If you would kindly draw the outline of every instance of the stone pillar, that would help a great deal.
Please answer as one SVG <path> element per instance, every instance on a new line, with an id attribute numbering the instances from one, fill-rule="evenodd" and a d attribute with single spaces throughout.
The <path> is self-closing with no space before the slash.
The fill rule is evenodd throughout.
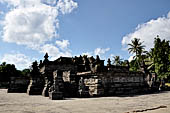
<path id="1" fill-rule="evenodd" d="M 79 81 L 79 92 L 78 90 L 79 94 L 79 97 L 89 97 L 90 96 L 89 93 L 89 88 L 86 86 L 85 86 L 83 77 L 81 77 Z"/>
<path id="2" fill-rule="evenodd" d="M 62 71 L 54 71 L 53 73 L 53 77 L 54 81 L 52 86 L 50 87 L 49 94 L 49 98 L 52 100 L 58 100 L 63 99 L 63 91 L 64 87 L 62 75 Z"/>

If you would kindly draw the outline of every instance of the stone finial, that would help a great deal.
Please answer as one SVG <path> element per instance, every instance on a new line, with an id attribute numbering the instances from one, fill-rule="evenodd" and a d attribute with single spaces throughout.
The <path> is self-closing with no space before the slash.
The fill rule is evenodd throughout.
<path id="1" fill-rule="evenodd" d="M 111 61 L 109 57 L 107 63 L 108 63 L 107 66 L 111 66 Z"/>
<path id="2" fill-rule="evenodd" d="M 43 62 L 44 64 L 48 64 L 48 60 L 49 62 L 48 57 L 49 57 L 47 52 L 44 57 L 44 61 Z"/>
<path id="3" fill-rule="evenodd" d="M 48 60 L 49 55 L 48 57 L 48 53 L 46 53 L 44 57 L 46 61 L 47 58 Z"/>
<path id="4" fill-rule="evenodd" d="M 96 60 L 97 62 L 100 61 L 100 58 L 98 54 L 96 57 Z"/>

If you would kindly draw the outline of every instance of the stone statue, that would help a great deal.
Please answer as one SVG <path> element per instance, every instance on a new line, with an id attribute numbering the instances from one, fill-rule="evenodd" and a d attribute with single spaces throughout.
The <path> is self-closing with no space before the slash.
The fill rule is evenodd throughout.
<path id="1" fill-rule="evenodd" d="M 111 62 L 110 58 L 108 58 L 107 65 L 108 66 L 110 67 L 111 66 Z"/>

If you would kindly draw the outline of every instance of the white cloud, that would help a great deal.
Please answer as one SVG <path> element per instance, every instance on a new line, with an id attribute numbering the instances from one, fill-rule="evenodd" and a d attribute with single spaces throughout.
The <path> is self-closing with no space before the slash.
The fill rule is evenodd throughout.
<path id="1" fill-rule="evenodd" d="M 143 41 L 145 42 L 143 43 L 146 47 L 146 50 L 149 50 L 149 48 L 153 47 L 154 38 L 158 35 L 159 35 L 161 39 L 163 39 L 170 40 L 170 11 L 167 15 L 167 16 L 156 18 L 158 19 L 152 20 L 151 20 L 143 24 L 138 25 L 134 32 L 130 33 L 123 37 L 122 44 L 123 46 L 127 46 L 128 42 L 129 44 L 133 38 L 140 38 L 142 42 Z"/>
<path id="2" fill-rule="evenodd" d="M 55 18 L 57 15 L 57 11 L 53 11 L 51 12 L 50 10 L 42 7 L 38 8 L 39 7 L 36 7 L 32 8 L 24 8 L 15 9 L 8 13 L 5 18 L 3 32 L 3 41 L 7 42 L 11 42 L 15 43 L 19 45 L 25 45 L 28 47 L 32 48 L 36 48 L 47 41 L 51 40 L 55 35 L 56 34 L 56 30 L 55 32 L 57 26 L 52 25 L 55 24 L 53 23 L 58 24 Z M 53 13 L 52 12 L 55 12 L 55 14 Z M 52 8 L 51 10 L 53 10 Z"/>
<path id="3" fill-rule="evenodd" d="M 92 52 L 83 52 L 82 55 L 94 56 L 99 55 L 100 57 L 104 57 L 105 53 L 109 51 L 111 49 L 109 48 L 97 48 Z"/>
<path id="4" fill-rule="evenodd" d="M 0 15 L 4 15 L 4 12 L 2 11 L 0 11 Z"/>
<path id="5" fill-rule="evenodd" d="M 15 43 L 19 45 L 25 45 L 30 48 L 38 50 L 46 43 L 50 43 L 50 41 L 58 36 L 57 31 L 59 27 L 59 25 L 58 14 L 60 10 L 63 14 L 68 13 L 70 13 L 73 9 L 77 7 L 77 3 L 72 0 L 59 0 L 58 2 L 55 0 L 1 0 L 0 2 L 4 2 L 8 3 L 10 9 L 8 13 L 5 16 L 3 27 L 3 41 L 8 42 Z"/>
<path id="6" fill-rule="evenodd" d="M 0 3 L 4 3 L 5 2 L 9 4 L 7 5 L 11 5 L 15 7 L 19 5 L 20 1 L 21 0 L 1 0 Z"/>
<path id="7" fill-rule="evenodd" d="M 62 50 L 67 49 L 69 45 L 70 45 L 69 40 L 61 40 L 63 41 L 57 40 L 56 43 L 57 47 L 58 45 L 60 49 L 61 47 Z"/>
<path id="8" fill-rule="evenodd" d="M 17 54 L 5 54 L 2 59 L 1 61 L 4 62 L 11 64 L 15 64 L 16 68 L 21 70 L 27 68 L 29 68 L 29 65 L 30 67 L 33 61 L 33 59 L 31 59 L 26 56 L 25 55 L 20 53 L 15 53 Z"/>
<path id="9" fill-rule="evenodd" d="M 91 56 L 96 57 L 96 55 L 99 55 L 100 59 L 105 59 L 103 60 L 107 61 L 107 57 L 105 55 L 107 54 L 104 54 L 110 50 L 110 48 L 97 48 L 93 51 L 89 52 L 83 52 L 82 55 L 88 55 L 90 57 Z"/>
<path id="10" fill-rule="evenodd" d="M 75 2 L 71 0 L 59 0 L 57 5 L 59 9 L 62 13 L 63 14 L 69 13 L 72 12 L 73 9 L 78 7 L 78 4 Z"/>
<path id="11" fill-rule="evenodd" d="M 105 54 L 108 50 L 109 52 L 110 48 L 96 48 L 94 51 L 94 55 L 100 55 L 98 56 Z"/>
<path id="12" fill-rule="evenodd" d="M 41 48 L 41 52 L 45 54 L 45 53 L 49 53 L 47 54 L 51 57 L 50 60 L 55 60 L 61 56 L 66 57 L 71 57 L 72 56 L 70 51 L 68 50 L 64 51 L 60 51 L 57 47 L 51 44 L 47 44 L 45 45 Z"/>
<path id="13" fill-rule="evenodd" d="M 82 55 L 86 55 L 90 57 L 91 56 L 93 56 L 93 52 L 86 52 L 82 53 Z"/>
<path id="14" fill-rule="evenodd" d="M 134 55 L 133 55 L 129 57 L 128 61 L 130 62 L 130 61 L 134 60 Z"/>

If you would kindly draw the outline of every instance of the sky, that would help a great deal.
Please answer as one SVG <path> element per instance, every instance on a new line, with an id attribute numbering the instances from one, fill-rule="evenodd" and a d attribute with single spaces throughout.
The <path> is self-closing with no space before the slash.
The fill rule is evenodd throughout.
<path id="1" fill-rule="evenodd" d="M 0 63 L 5 62 L 12 64 L 15 64 L 16 68 L 21 70 L 30 66 L 33 61 L 38 60 L 36 61 L 43 60 L 46 52 L 48 52 L 50 60 L 55 60 L 61 56 L 72 57 L 82 55 L 94 56 L 98 55 L 107 62 L 107 58 L 113 58 L 113 56 L 120 56 L 124 60 L 131 58 L 132 54 L 129 54 L 127 48 L 128 48 L 127 44 L 131 42 L 132 39 L 136 38 L 140 38 L 140 39 L 146 47 L 146 51 L 153 47 L 154 38 L 158 35 L 163 39 L 170 40 L 170 0 L 101 0 L 0 0 Z"/>

